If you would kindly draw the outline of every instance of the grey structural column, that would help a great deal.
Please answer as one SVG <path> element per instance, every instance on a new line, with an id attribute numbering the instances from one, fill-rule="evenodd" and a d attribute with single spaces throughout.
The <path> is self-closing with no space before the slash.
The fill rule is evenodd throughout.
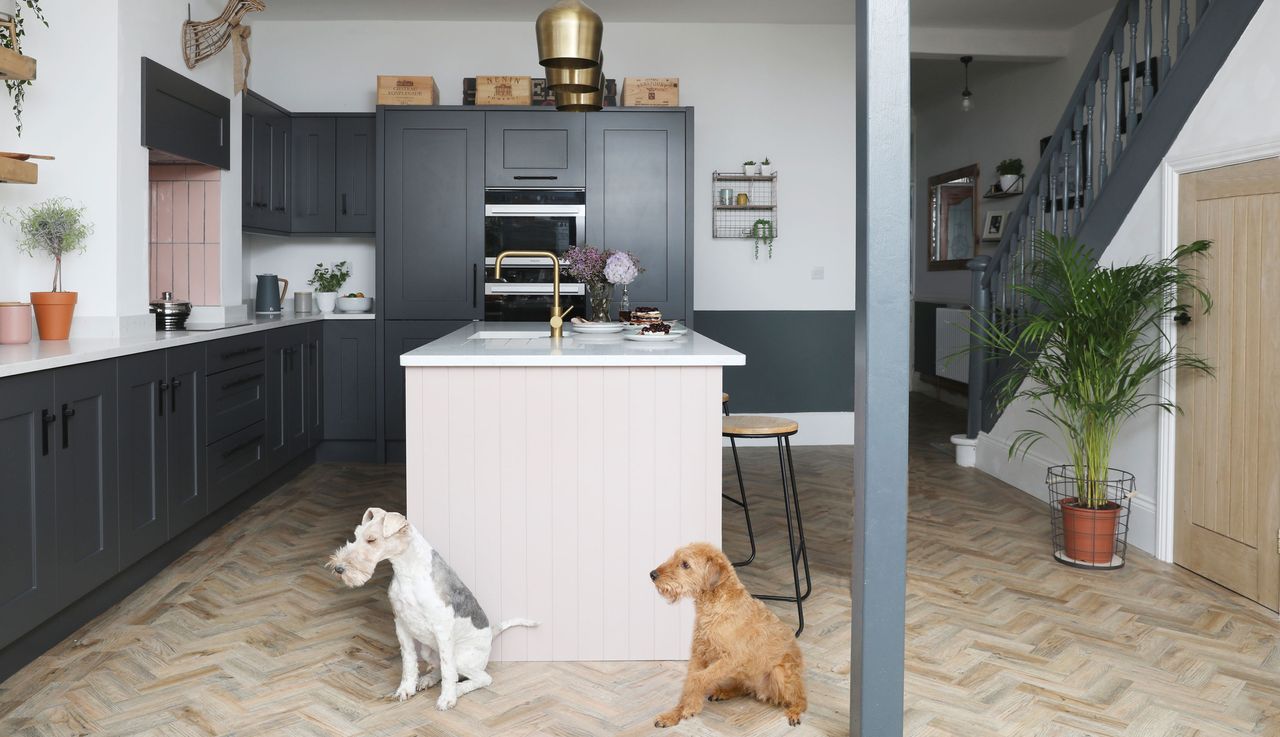
<path id="1" fill-rule="evenodd" d="M 909 211 L 910 111 L 909 0 L 856 0 L 856 249 L 854 546 L 852 566 L 851 733 L 854 737 L 888 737 L 902 734 L 903 714 L 909 359 L 910 270 Z"/>

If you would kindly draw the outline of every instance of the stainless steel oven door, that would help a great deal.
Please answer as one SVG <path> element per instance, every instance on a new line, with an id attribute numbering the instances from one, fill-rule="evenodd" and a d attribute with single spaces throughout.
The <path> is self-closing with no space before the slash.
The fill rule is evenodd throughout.
<path id="1" fill-rule="evenodd" d="M 514 250 L 537 250 L 550 251 L 559 255 L 582 242 L 585 219 L 585 205 L 485 204 L 485 262 L 488 269 L 492 268 L 498 253 Z M 514 257 L 504 261 L 504 267 L 549 267 L 551 262 L 547 258 Z"/>

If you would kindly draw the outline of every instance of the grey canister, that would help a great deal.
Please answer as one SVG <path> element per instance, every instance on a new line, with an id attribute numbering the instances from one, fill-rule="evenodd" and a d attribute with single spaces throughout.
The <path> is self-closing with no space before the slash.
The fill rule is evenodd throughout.
<path id="1" fill-rule="evenodd" d="M 294 311 L 298 314 L 308 314 L 312 313 L 314 309 L 313 300 L 313 293 L 310 291 L 296 291 L 294 294 Z"/>
<path id="2" fill-rule="evenodd" d="M 719 189 L 719 204 L 725 206 L 732 205 L 734 201 L 734 193 L 732 189 L 726 188 Z"/>

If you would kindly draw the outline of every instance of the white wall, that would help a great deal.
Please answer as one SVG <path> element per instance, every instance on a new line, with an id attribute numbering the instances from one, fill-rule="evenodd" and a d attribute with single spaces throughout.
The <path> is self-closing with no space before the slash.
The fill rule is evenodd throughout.
<path id="1" fill-rule="evenodd" d="M 1274 39 L 1280 35 L 1280 3 L 1270 2 L 1262 6 L 1171 147 L 1161 167 L 1157 169 L 1104 254 L 1103 263 L 1130 263 L 1142 258 L 1162 256 L 1162 244 L 1177 236 L 1166 229 L 1176 212 L 1163 183 L 1166 166 L 1183 169 L 1191 159 L 1215 157 L 1214 165 L 1256 157 L 1257 148 L 1280 150 L 1280 71 L 1275 66 Z M 1157 524 L 1171 509 L 1172 499 L 1165 494 L 1171 490 L 1157 488 L 1162 460 L 1159 450 L 1159 414 L 1151 410 L 1129 421 L 1113 454 L 1112 465 L 1136 474 L 1140 497 L 1132 509 L 1130 541 L 1142 549 L 1165 556 L 1171 554 L 1169 539 L 1161 538 Z M 1058 448 L 1047 445 L 1038 448 L 1036 456 L 1010 462 L 1005 451 L 1010 438 L 1020 429 L 1034 425 L 1024 407 L 1013 407 L 1003 415 L 991 434 L 982 438 L 979 447 L 979 467 L 1029 492 L 1042 494 L 1044 465 L 1066 457 Z"/>
<path id="2" fill-rule="evenodd" d="M 854 55 L 852 27 L 743 24 L 661 24 L 609 23 L 604 41 L 606 75 L 620 80 L 626 76 L 673 76 L 681 78 L 681 104 L 695 107 L 695 308 L 701 310 L 846 310 L 853 309 Z M 364 22 L 253 22 L 251 88 L 294 111 L 368 111 L 374 109 L 377 74 L 432 74 L 438 82 L 442 104 L 461 104 L 462 78 L 479 74 L 521 74 L 540 76 L 532 23 Z M 751 241 L 715 239 L 710 237 L 711 173 L 768 156 L 779 169 L 779 234 L 773 259 L 753 260 Z M 310 271 L 316 240 L 300 243 L 295 264 L 281 264 L 273 242 L 269 259 L 284 272 Z M 338 250 L 342 258 L 362 259 L 367 244 L 350 243 Z M 259 239 L 252 240 L 248 274 L 260 272 Z M 811 279 L 814 268 L 822 269 L 823 279 Z"/>
<path id="3" fill-rule="evenodd" d="M 117 289 L 117 169 L 116 70 L 118 61 L 116 40 L 117 0 L 103 0 L 91 3 L 46 3 L 47 30 L 27 11 L 23 52 L 37 59 L 37 81 L 27 89 L 23 136 L 16 135 L 7 98 L 0 113 L 0 149 L 52 155 L 56 160 L 39 162 L 39 184 L 0 184 L 0 207 L 10 210 L 62 195 L 87 209 L 85 217 L 94 227 L 85 253 L 64 258 L 63 288 L 79 292 L 74 333 L 113 331 Z M 17 227 L 0 222 L 0 300 L 28 301 L 28 292 L 51 289 L 53 261 L 40 254 L 34 259 L 19 255 L 14 246 L 19 237 Z"/>
<path id="4" fill-rule="evenodd" d="M 250 234 L 244 234 L 245 257 L 243 273 L 239 277 L 246 286 L 245 296 L 252 299 L 256 293 L 256 274 L 273 273 L 290 281 L 286 301 L 297 291 L 316 291 L 307 284 L 317 263 L 329 264 L 345 260 L 349 262 L 351 274 L 341 293 L 362 292 L 367 296 L 376 297 L 376 258 L 372 239 L 340 237 L 323 238 L 293 237 L 287 238 Z"/>
<path id="5" fill-rule="evenodd" d="M 916 123 L 915 200 L 915 299 L 922 301 L 969 303 L 970 279 L 969 271 L 928 271 L 926 255 L 929 233 L 927 226 L 928 180 L 931 176 L 975 163 L 980 167 L 980 195 L 996 180 L 995 166 L 1005 158 L 1022 158 L 1028 178 L 1039 161 L 1039 139 L 1053 133 L 1110 13 L 1087 20 L 1063 36 L 1067 40 L 1065 56 L 1054 61 L 1029 64 L 979 59 L 971 64 L 970 87 L 974 93 L 975 107 L 967 114 L 960 110 L 959 86 L 913 104 Z M 1010 210 L 1018 203 L 1018 199 L 980 200 L 979 226 L 987 209 Z M 995 244 L 987 242 L 982 253 L 993 252 Z M 956 80 L 962 79 L 958 60 L 955 64 Z"/>

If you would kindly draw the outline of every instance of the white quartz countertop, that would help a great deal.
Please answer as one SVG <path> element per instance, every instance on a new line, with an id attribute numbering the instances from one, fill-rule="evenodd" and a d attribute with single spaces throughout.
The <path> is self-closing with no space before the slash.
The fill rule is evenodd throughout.
<path id="1" fill-rule="evenodd" d="M 625 340 L 621 334 L 587 335 L 574 333 L 569 325 L 565 325 L 564 336 L 557 344 L 551 340 L 546 323 L 474 322 L 437 340 L 401 355 L 400 362 L 404 367 L 587 366 L 718 366 L 745 365 L 746 356 L 693 331 L 673 341 L 648 343 Z"/>
<path id="2" fill-rule="evenodd" d="M 315 313 L 299 315 L 289 312 L 278 315 L 252 315 L 242 320 L 228 320 L 232 323 L 245 322 L 249 324 L 209 331 L 159 331 L 127 336 L 107 338 L 73 338 L 63 341 L 41 341 L 34 336 L 30 344 L 0 345 L 0 377 L 46 370 L 71 365 L 115 358 L 155 350 L 215 340 L 291 325 L 333 319 L 374 319 L 374 313 Z"/>

